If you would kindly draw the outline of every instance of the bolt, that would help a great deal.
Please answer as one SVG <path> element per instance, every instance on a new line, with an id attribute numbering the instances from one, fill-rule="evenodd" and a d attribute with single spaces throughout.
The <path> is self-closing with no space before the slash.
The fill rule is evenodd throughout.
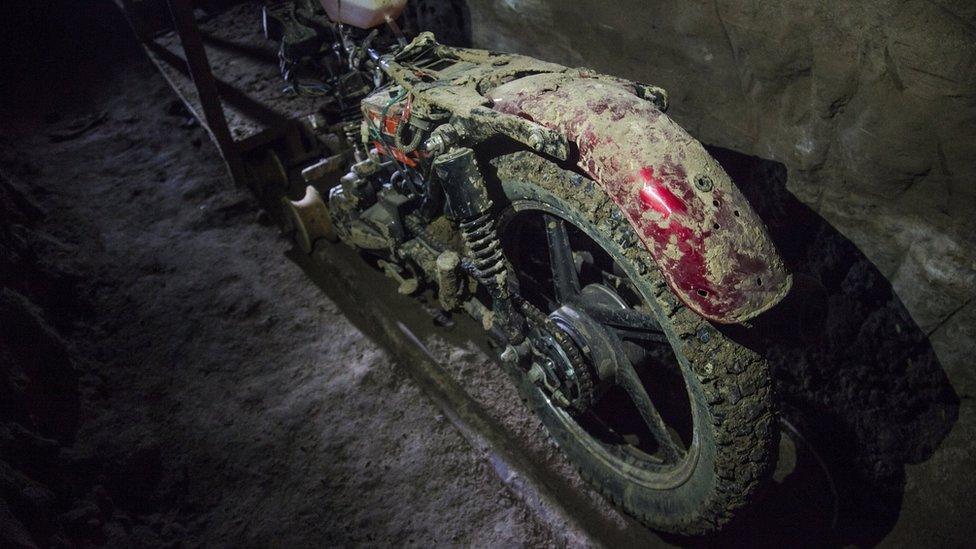
<path id="1" fill-rule="evenodd" d="M 695 185 L 700 191 L 705 192 L 710 192 L 713 188 L 713 183 L 711 179 L 706 175 L 699 175 L 695 180 Z"/>
<path id="2" fill-rule="evenodd" d="M 436 134 L 432 136 L 425 142 L 424 147 L 426 150 L 432 153 L 439 153 L 443 152 L 446 147 L 445 141 L 441 135 Z"/>
<path id="3" fill-rule="evenodd" d="M 537 385 L 543 380 L 545 375 L 541 368 L 538 364 L 534 364 L 527 373 L 527 377 L 530 382 Z"/>
<path id="4" fill-rule="evenodd" d="M 326 126 L 326 120 L 320 113 L 314 113 L 307 116 L 306 120 L 309 126 L 313 130 L 323 130 Z"/>
<path id="5" fill-rule="evenodd" d="M 513 363 L 517 361 L 518 357 L 518 353 L 514 346 L 508 345 L 500 355 L 500 359 L 504 362 L 509 363 Z"/>
<path id="6" fill-rule="evenodd" d="M 559 406 L 564 408 L 569 406 L 571 403 L 561 391 L 557 389 L 552 393 L 552 398 Z"/>
<path id="7" fill-rule="evenodd" d="M 411 295 L 417 291 L 419 287 L 419 283 L 416 278 L 404 278 L 398 287 L 398 293 L 405 295 Z"/>
<path id="8" fill-rule="evenodd" d="M 536 150 L 540 150 L 544 147 L 546 140 L 544 134 L 539 130 L 533 130 L 529 136 L 529 144 L 532 148 Z"/>

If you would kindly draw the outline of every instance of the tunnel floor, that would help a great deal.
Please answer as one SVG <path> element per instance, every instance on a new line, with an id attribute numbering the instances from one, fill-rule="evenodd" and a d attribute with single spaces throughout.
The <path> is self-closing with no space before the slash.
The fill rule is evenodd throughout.
<path id="1" fill-rule="evenodd" d="M 147 63 L 135 58 L 125 70 L 111 74 L 88 106 L 48 114 L 49 123 L 26 120 L 2 159 L 14 178 L 29 181 L 30 192 L 45 213 L 37 228 L 52 270 L 73 273 L 68 291 L 76 303 L 56 306 L 77 381 L 78 406 L 49 420 L 77 424 L 48 434 L 63 451 L 46 472 L 71 477 L 70 487 L 40 482 L 64 503 L 63 530 L 51 510 L 49 535 L 117 546 L 164 545 L 168 543 L 269 545 L 426 543 L 473 545 L 549 545 L 560 536 L 502 484 L 487 460 L 476 452 L 379 345 L 365 336 L 286 254 L 291 247 L 244 192 L 234 189 L 203 129 L 189 122 L 163 79 Z M 108 112 L 106 119 L 77 138 L 52 143 L 51 136 L 74 124 L 76 113 Z M 467 368 L 484 367 L 477 350 L 458 349 L 452 359 Z M 24 452 L 38 451 L 26 442 Z"/>
<path id="2" fill-rule="evenodd" d="M 0 424 L 0 487 L 8 497 L 0 502 L 0 541 L 137 546 L 220 545 L 666 545 L 673 544 L 832 545 L 917 542 L 912 525 L 885 539 L 900 517 L 905 464 L 927 460 L 957 419 L 959 402 L 923 338 L 908 350 L 885 341 L 915 341 L 900 331 L 912 321 L 868 262 L 772 183 L 784 177 L 725 150 L 712 151 L 724 164 L 744 170 L 734 176 L 772 229 L 778 246 L 800 251 L 785 259 L 826 281 L 837 316 L 820 355 L 765 339 L 751 342 L 772 359 L 784 417 L 782 454 L 775 481 L 741 524 L 714 540 L 670 538 L 645 530 L 586 487 L 521 402 L 476 324 L 458 317 L 452 330 L 437 327 L 419 304 L 396 294 L 394 285 L 340 245 L 321 251 L 322 262 L 299 254 L 246 192 L 234 188 L 214 147 L 131 40 L 118 36 L 101 42 L 86 64 L 56 68 L 64 84 L 30 82 L 24 105 L 5 118 L 0 140 L 1 203 L 17 228 L 3 233 L 16 269 L 4 274 L 0 311 L 13 324 L 12 363 L 26 364 L 21 384 L 0 387 L 9 403 Z M 414 334 L 394 341 L 377 314 Z M 903 358 L 909 356 L 908 372 L 875 369 Z M 398 345 L 419 345 L 428 360 L 398 351 Z M 467 421 L 457 403 L 477 402 Z M 820 368 L 825 363 L 843 369 L 839 376 Z"/>

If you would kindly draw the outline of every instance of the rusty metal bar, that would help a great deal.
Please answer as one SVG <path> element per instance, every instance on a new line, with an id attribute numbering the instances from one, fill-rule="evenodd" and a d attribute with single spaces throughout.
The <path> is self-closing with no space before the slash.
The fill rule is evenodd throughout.
<path id="1" fill-rule="evenodd" d="M 216 143 L 232 177 L 236 184 L 244 185 L 246 175 L 243 160 L 232 136 L 224 113 L 216 82 L 211 69 L 201 36 L 194 17 L 191 0 L 168 0 L 175 27 L 180 39 L 189 72 L 197 90 L 207 129 Z"/>
<path id="2" fill-rule="evenodd" d="M 133 30 L 138 40 L 143 43 L 148 42 L 150 34 L 141 10 L 135 5 L 132 0 L 120 0 L 122 11 L 130 26 Z"/>

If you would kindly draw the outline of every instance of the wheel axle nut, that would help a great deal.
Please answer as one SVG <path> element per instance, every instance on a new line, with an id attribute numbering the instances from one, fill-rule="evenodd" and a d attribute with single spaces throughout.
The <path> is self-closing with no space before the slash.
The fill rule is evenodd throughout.
<path id="1" fill-rule="evenodd" d="M 509 363 L 513 363 L 517 361 L 518 357 L 518 353 L 515 347 L 509 344 L 503 351 L 500 355 L 500 359 L 504 362 Z"/>

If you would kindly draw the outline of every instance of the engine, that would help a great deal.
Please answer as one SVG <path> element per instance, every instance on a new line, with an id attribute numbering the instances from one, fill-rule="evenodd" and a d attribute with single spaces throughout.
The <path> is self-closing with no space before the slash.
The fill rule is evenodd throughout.
<path id="1" fill-rule="evenodd" d="M 357 156 L 361 157 L 328 193 L 328 210 L 336 236 L 372 258 L 385 273 L 398 282 L 402 294 L 416 294 L 436 288 L 440 309 L 453 310 L 464 301 L 463 296 L 473 285 L 462 270 L 461 255 L 464 247 L 454 221 L 445 216 L 444 196 L 425 144 L 433 129 L 447 119 L 414 109 L 402 88 L 395 86 L 378 90 L 361 102 L 362 116 Z"/>

